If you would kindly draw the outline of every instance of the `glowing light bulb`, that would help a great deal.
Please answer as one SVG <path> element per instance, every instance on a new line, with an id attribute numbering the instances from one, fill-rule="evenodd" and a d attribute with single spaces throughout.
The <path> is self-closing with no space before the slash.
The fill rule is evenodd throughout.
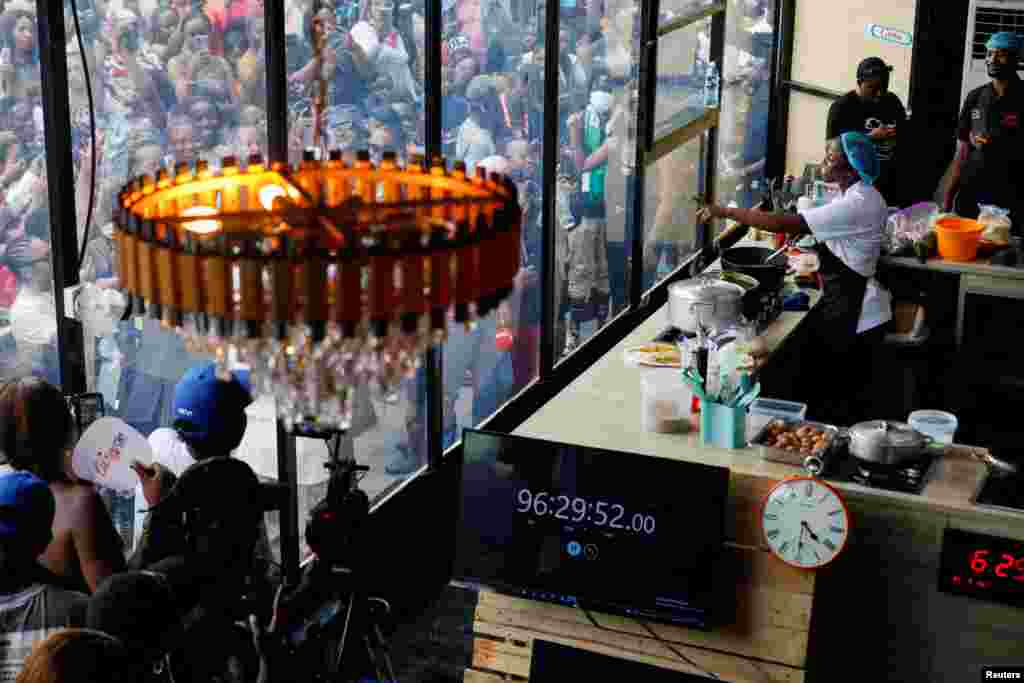
<path id="1" fill-rule="evenodd" d="M 287 196 L 285 189 L 278 185 L 269 184 L 260 189 L 259 194 L 259 199 L 261 204 L 265 210 L 270 211 L 274 209 L 274 203 L 276 199 L 283 198 Z"/>
<path id="2" fill-rule="evenodd" d="M 199 234 L 209 234 L 221 230 L 222 226 L 221 222 L 217 220 L 208 219 L 206 220 L 195 220 L 184 223 L 184 227 L 191 232 Z M 190 218 L 194 217 L 198 218 L 214 216 L 218 213 L 215 208 L 204 206 L 196 206 L 183 210 L 182 215 Z"/>

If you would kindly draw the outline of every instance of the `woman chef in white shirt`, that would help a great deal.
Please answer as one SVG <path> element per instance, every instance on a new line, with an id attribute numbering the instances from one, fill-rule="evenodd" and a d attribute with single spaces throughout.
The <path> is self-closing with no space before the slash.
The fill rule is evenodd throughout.
<path id="1" fill-rule="evenodd" d="M 839 184 L 843 194 L 827 205 L 794 214 L 775 214 L 756 210 L 707 206 L 697 216 L 702 221 L 722 217 L 765 230 L 794 235 L 811 232 L 817 239 L 821 273 L 824 283 L 822 298 L 804 322 L 811 324 L 816 353 L 814 396 L 806 396 L 812 411 L 841 424 L 851 424 L 869 417 L 859 413 L 856 403 L 866 378 L 871 376 L 869 364 L 873 353 L 884 337 L 885 325 L 892 317 L 890 295 L 874 278 L 881 249 L 883 227 L 887 218 L 887 204 L 873 184 L 879 173 L 879 162 L 871 140 L 861 133 L 850 132 L 828 141 L 823 168 L 825 181 Z"/>

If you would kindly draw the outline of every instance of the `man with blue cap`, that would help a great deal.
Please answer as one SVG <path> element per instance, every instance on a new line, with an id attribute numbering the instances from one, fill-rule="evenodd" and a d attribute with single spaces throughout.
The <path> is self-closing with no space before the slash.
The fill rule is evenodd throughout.
<path id="1" fill-rule="evenodd" d="M 881 169 L 873 141 L 860 132 L 848 132 L 827 142 L 826 153 L 822 168 L 826 182 L 837 184 L 843 194 L 826 205 L 808 209 L 796 214 L 776 214 L 757 210 L 708 206 L 698 212 L 698 221 L 725 218 L 768 231 L 793 235 L 809 233 L 816 237 L 823 287 L 822 298 L 803 323 L 810 331 L 812 347 L 806 365 L 808 375 L 802 385 L 800 399 L 809 402 L 814 419 L 839 424 L 852 424 L 868 418 L 860 395 L 864 393 L 865 377 L 870 377 L 872 357 L 884 338 L 886 324 L 892 319 L 890 295 L 874 278 L 881 251 L 883 229 L 888 213 L 886 202 L 874 186 Z M 820 382 L 822 372 L 829 373 L 830 382 Z"/>
<path id="2" fill-rule="evenodd" d="M 960 116 L 957 133 L 957 149 L 950 171 L 950 182 L 944 197 L 944 209 L 973 219 L 979 215 L 979 204 L 991 204 L 1010 210 L 1014 234 L 1020 234 L 1024 221 L 1024 185 L 1021 180 L 1024 161 L 1024 93 L 1018 73 L 1021 50 L 1021 37 L 1015 33 L 1002 32 L 992 35 L 986 45 L 986 66 L 991 82 L 973 90 L 967 95 Z"/>
<path id="3" fill-rule="evenodd" d="M 59 579 L 41 566 L 37 559 L 53 538 L 52 527 L 57 505 L 48 484 L 35 475 L 24 470 L 0 475 L 0 681 L 14 681 L 34 646 L 62 628 L 84 625 L 85 609 L 87 598 L 85 594 L 59 588 Z"/>

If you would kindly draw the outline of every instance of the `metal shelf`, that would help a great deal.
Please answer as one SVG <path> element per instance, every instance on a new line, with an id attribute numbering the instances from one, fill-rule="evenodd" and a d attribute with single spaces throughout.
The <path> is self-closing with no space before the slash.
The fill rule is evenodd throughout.
<path id="1" fill-rule="evenodd" d="M 721 1 L 707 7 L 695 13 L 689 14 L 672 19 L 658 26 L 656 38 L 660 38 L 668 34 L 691 25 L 697 22 L 726 11 L 726 1 Z"/>
<path id="2" fill-rule="evenodd" d="M 709 129 L 717 126 L 719 121 L 719 108 L 702 108 L 698 110 L 688 108 L 676 114 L 660 125 L 656 132 L 654 141 L 644 158 L 645 166 L 649 166 L 679 147 Z M 694 115 L 694 111 L 700 111 L 698 115 Z"/>

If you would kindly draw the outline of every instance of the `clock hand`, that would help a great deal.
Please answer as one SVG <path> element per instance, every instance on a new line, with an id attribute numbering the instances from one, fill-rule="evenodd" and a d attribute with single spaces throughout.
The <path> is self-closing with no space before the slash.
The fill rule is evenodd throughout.
<path id="1" fill-rule="evenodd" d="M 810 528 L 806 521 L 801 521 L 802 531 L 805 530 L 812 540 L 820 544 L 820 540 L 818 537 Z"/>

